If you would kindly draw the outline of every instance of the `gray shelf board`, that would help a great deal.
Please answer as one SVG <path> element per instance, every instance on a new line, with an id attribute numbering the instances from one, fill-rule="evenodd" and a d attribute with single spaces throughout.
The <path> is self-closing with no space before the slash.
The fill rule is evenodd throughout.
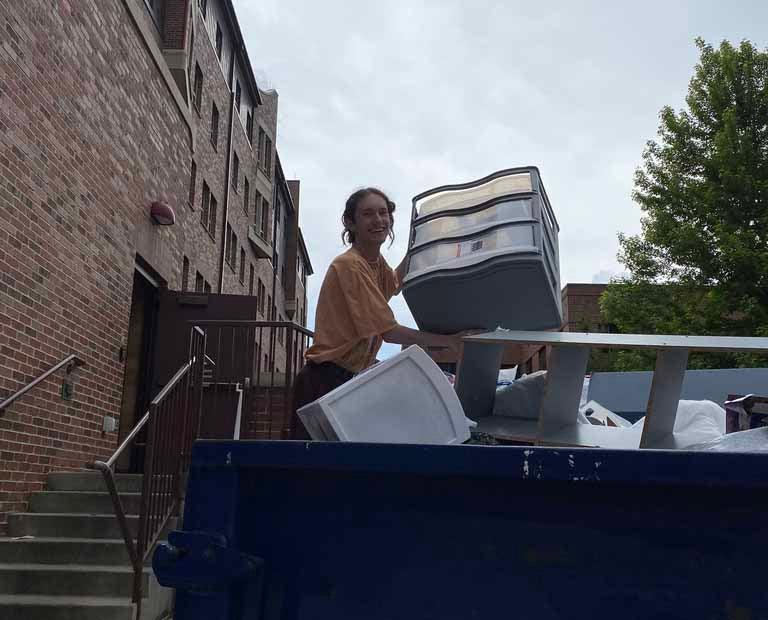
<path id="1" fill-rule="evenodd" d="M 577 423 L 559 429 L 555 431 L 544 431 L 538 434 L 537 445 L 542 445 L 572 447 L 595 447 L 615 449 L 639 449 L 642 432 L 642 428 L 632 428 L 612 427 L 582 424 Z"/>
<path id="2" fill-rule="evenodd" d="M 498 416 L 488 416 L 478 420 L 475 431 L 488 434 L 498 439 L 533 443 L 536 441 L 538 433 L 538 420 Z"/>
<path id="3" fill-rule="evenodd" d="M 730 352 L 738 351 L 747 352 L 768 352 L 768 338 L 760 337 L 700 336 L 621 334 L 569 332 L 525 331 L 514 331 L 498 330 L 490 332 L 464 337 L 465 342 L 472 342 L 494 344 L 511 343 L 568 346 L 586 346 L 598 348 L 639 349 L 686 349 L 692 351 Z"/>

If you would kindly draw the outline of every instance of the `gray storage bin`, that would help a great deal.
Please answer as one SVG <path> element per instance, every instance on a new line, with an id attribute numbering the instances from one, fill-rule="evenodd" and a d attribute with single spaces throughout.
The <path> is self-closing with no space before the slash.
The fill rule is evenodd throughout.
<path id="1" fill-rule="evenodd" d="M 420 329 L 443 333 L 450 333 L 470 328 L 533 330 L 560 328 L 562 319 L 559 270 L 558 227 L 536 167 L 525 167 L 500 171 L 473 182 L 437 187 L 413 198 L 408 265 L 402 292 Z"/>

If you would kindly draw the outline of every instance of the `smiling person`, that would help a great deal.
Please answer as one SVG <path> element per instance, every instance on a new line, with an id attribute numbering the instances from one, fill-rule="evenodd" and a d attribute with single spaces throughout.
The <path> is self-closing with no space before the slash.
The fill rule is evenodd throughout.
<path id="1" fill-rule="evenodd" d="M 333 260 L 326 274 L 320 291 L 316 314 L 314 343 L 305 354 L 306 364 L 296 377 L 293 402 L 293 439 L 308 439 L 309 435 L 296 414 L 297 409 L 325 395 L 374 363 L 382 342 L 404 345 L 417 345 L 449 349 L 458 355 L 461 348 L 461 335 L 442 335 L 411 329 L 398 324 L 388 303 L 392 296 L 399 293 L 406 266 L 405 258 L 394 271 L 379 252 L 386 239 L 394 240 L 393 226 L 395 205 L 382 190 L 369 187 L 356 191 L 348 198 L 342 218 L 342 241 L 351 244 L 351 248 Z"/>

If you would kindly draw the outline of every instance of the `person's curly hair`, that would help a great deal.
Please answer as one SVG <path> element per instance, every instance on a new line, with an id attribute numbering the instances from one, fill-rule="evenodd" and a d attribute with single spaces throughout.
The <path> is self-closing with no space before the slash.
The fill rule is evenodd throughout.
<path id="1" fill-rule="evenodd" d="M 359 204 L 367 195 L 374 194 L 382 198 L 386 203 L 390 219 L 389 236 L 391 246 L 394 241 L 394 213 L 396 206 L 394 202 L 381 190 L 373 187 L 367 187 L 356 191 L 347 199 L 342 219 L 342 223 L 344 228 L 342 234 L 342 240 L 345 245 L 348 243 L 353 244 L 355 241 L 355 233 L 348 227 L 348 223 L 355 222 L 356 211 Z"/>

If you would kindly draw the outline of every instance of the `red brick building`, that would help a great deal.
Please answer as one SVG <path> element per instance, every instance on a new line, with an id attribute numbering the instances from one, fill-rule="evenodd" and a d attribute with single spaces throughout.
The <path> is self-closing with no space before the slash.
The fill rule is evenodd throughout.
<path id="1" fill-rule="evenodd" d="M 312 270 L 299 228 L 299 184 L 284 178 L 276 152 L 278 95 L 258 88 L 230 0 L 88 0 L 54 3 L 31 0 L 0 3 L 3 36 L 0 45 L 0 402 L 72 352 L 84 359 L 71 400 L 61 398 L 62 373 L 51 377 L 0 414 L 0 531 L 7 512 L 23 510 L 27 493 L 40 489 L 49 469 L 80 468 L 88 461 L 109 456 L 121 436 L 104 424 L 136 408 L 147 355 L 145 337 L 158 289 L 251 296 L 254 316 L 268 320 L 278 318 L 306 321 L 306 277 Z M 175 217 L 174 225 L 162 226 L 151 216 L 153 204 L 162 211 L 170 205 Z"/>
<path id="2" fill-rule="evenodd" d="M 563 325 L 559 331 L 584 332 L 607 332 L 612 331 L 611 326 L 605 323 L 602 317 L 599 300 L 607 285 L 603 284 L 595 284 L 575 283 L 566 285 L 562 290 Z M 528 373 L 548 368 L 548 347 L 539 347 L 522 365 L 521 372 Z"/>

